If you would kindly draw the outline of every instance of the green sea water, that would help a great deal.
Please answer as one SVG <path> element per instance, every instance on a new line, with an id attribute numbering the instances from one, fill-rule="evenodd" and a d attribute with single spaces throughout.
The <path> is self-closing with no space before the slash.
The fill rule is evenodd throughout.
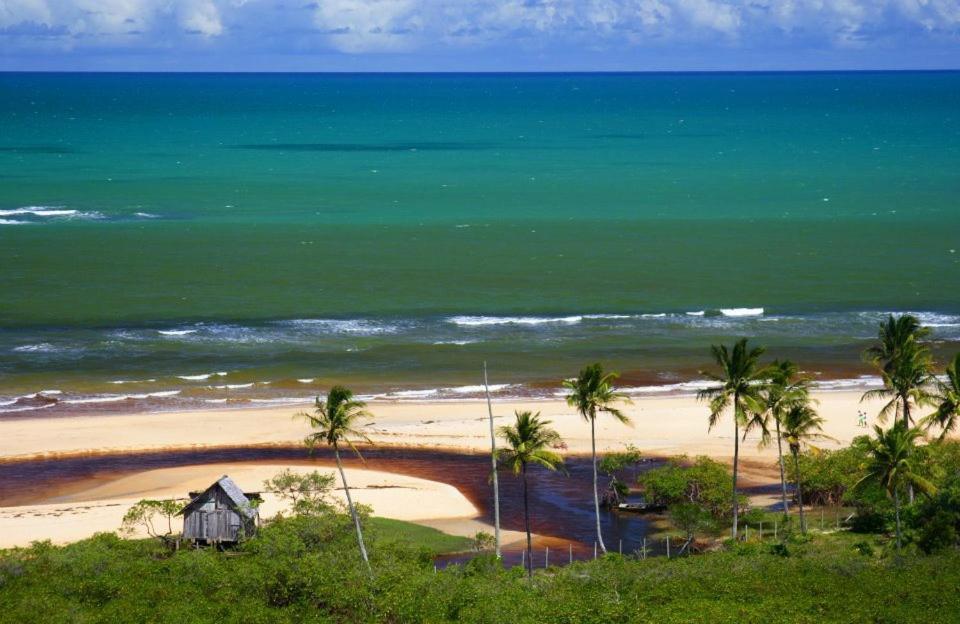
<path id="1" fill-rule="evenodd" d="M 427 391 L 476 385 L 481 361 L 489 360 L 501 383 L 546 383 L 596 358 L 625 371 L 636 383 L 670 385 L 696 376 L 710 342 L 746 334 L 830 377 L 861 374 L 857 354 L 886 312 L 918 311 L 946 353 L 960 337 L 960 73 L 435 75 L 254 75 L 0 74 L 0 393 L 18 410 L 17 393 L 56 388 L 78 400 L 96 399 L 130 381 L 138 400 L 220 400 L 241 395 L 280 400 L 341 379 L 370 391 Z"/>

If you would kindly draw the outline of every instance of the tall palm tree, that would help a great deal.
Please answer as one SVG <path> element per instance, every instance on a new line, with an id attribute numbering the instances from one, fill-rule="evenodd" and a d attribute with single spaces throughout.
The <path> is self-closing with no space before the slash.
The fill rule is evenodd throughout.
<path id="1" fill-rule="evenodd" d="M 897 421 L 887 432 L 878 426 L 874 427 L 876 437 L 870 440 L 869 456 L 870 460 L 866 475 L 857 483 L 856 487 L 865 482 L 872 481 L 879 483 L 885 490 L 888 496 L 894 500 L 896 519 L 896 540 L 898 551 L 902 543 L 900 490 L 905 486 L 913 486 L 928 494 L 935 494 L 936 488 L 918 473 L 914 464 L 915 441 L 922 435 L 919 429 L 907 427 L 903 421 Z"/>
<path id="2" fill-rule="evenodd" d="M 360 456 L 352 438 L 357 438 L 370 444 L 370 439 L 357 428 L 357 422 L 362 418 L 368 418 L 372 416 L 365 408 L 367 404 L 354 398 L 352 391 L 342 386 L 337 385 L 330 389 L 326 401 L 317 396 L 313 413 L 300 413 L 295 416 L 306 420 L 315 431 L 306 438 L 305 442 L 311 451 L 318 445 L 324 443 L 333 448 L 337 466 L 343 483 L 350 513 L 355 526 L 360 553 L 368 572 L 372 572 L 363 538 L 359 517 L 354 506 L 341 460 L 340 446 L 344 445 Z"/>
<path id="3" fill-rule="evenodd" d="M 560 434 L 547 426 L 552 422 L 540 419 L 540 413 L 533 414 L 529 411 L 516 411 L 515 425 L 499 427 L 498 434 L 507 442 L 507 448 L 499 450 L 499 458 L 516 474 L 522 475 L 523 485 L 524 521 L 527 540 L 527 558 L 528 576 L 532 576 L 533 569 L 527 474 L 527 466 L 532 463 L 541 465 L 549 470 L 558 470 L 562 465 L 564 459 L 550 449 L 561 442 Z"/>
<path id="4" fill-rule="evenodd" d="M 778 459 L 780 472 L 782 508 L 785 515 L 788 511 L 784 458 L 782 446 L 781 423 L 786 412 L 795 405 L 804 404 L 809 401 L 810 379 L 798 376 L 798 366 L 789 360 L 780 361 L 776 360 L 769 366 L 769 380 L 764 386 L 761 394 L 764 411 L 752 414 L 744 429 L 744 439 L 751 430 L 758 428 L 762 431 L 760 446 L 766 446 L 771 439 L 770 420 L 775 427 L 775 438 L 777 443 Z"/>
<path id="5" fill-rule="evenodd" d="M 728 407 L 733 406 L 734 434 L 733 485 L 732 508 L 733 513 L 732 536 L 736 540 L 738 531 L 738 506 L 737 485 L 739 450 L 739 427 L 747 424 L 749 414 L 763 412 L 762 393 L 764 382 L 768 375 L 768 370 L 759 364 L 759 359 L 765 350 L 761 347 L 748 349 L 746 337 L 736 341 L 731 351 L 724 345 L 711 345 L 711 352 L 716 364 L 721 368 L 719 373 L 701 371 L 702 374 L 719 383 L 719 385 L 699 391 L 697 399 L 709 401 L 710 414 L 709 419 L 709 429 L 713 428 Z"/>
<path id="6" fill-rule="evenodd" d="M 806 524 L 805 520 L 802 493 L 802 482 L 799 459 L 799 455 L 802 445 L 816 450 L 811 441 L 819 439 L 833 439 L 822 433 L 822 425 L 824 421 L 810 405 L 810 401 L 793 403 L 781 416 L 781 437 L 787 443 L 794 461 L 795 482 L 800 520 L 801 532 L 806 534 Z"/>
<path id="7" fill-rule="evenodd" d="M 960 420 L 960 352 L 954 356 L 953 360 L 946 368 L 944 381 L 936 380 L 936 391 L 931 400 L 936 406 L 936 411 L 925 419 L 923 424 L 928 428 L 935 426 L 941 428 L 941 440 L 954 430 Z"/>
<path id="8" fill-rule="evenodd" d="M 613 390 L 612 383 L 619 377 L 616 372 L 604 373 L 601 364 L 597 363 L 582 368 L 577 378 L 563 381 L 563 386 L 570 391 L 566 398 L 568 405 L 577 409 L 578 413 L 590 423 L 594 498 L 596 527 L 598 543 L 603 553 L 607 552 L 602 537 L 600 521 L 600 507 L 598 487 L 598 472 L 595 435 L 595 423 L 598 413 L 608 413 L 621 423 L 630 424 L 629 417 L 612 405 L 617 401 L 629 401 L 626 396 Z"/>
<path id="9" fill-rule="evenodd" d="M 921 326 L 917 318 L 907 313 L 898 317 L 891 315 L 880 326 L 878 333 L 879 343 L 865 350 L 864 358 L 878 369 L 884 386 L 864 393 L 862 400 L 877 398 L 890 399 L 879 412 L 879 418 L 883 423 L 891 412 L 904 421 L 907 427 L 914 425 L 910 410 L 914 406 L 921 406 L 928 403 L 930 399 L 927 387 L 932 377 L 932 358 L 928 347 L 920 341 L 929 335 L 929 329 Z"/>

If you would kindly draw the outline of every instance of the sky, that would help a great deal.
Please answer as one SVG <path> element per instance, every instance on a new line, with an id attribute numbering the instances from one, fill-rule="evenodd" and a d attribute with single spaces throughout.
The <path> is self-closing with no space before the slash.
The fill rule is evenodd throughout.
<path id="1" fill-rule="evenodd" d="M 960 0 L 0 0 L 0 70 L 133 71 L 655 71 L 892 69 L 960 69 Z"/>

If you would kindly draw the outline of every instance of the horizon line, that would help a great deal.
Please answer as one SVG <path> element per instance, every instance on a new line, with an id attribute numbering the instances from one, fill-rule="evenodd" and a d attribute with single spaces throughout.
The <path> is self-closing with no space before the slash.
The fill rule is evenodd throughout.
<path id="1" fill-rule="evenodd" d="M 953 68 L 845 69 L 841 68 L 823 69 L 761 69 L 667 70 L 422 70 L 358 70 L 194 70 L 162 70 L 154 69 L 132 70 L 66 69 L 8 69 L 0 70 L 0 74 L 146 74 L 169 75 L 432 75 L 670 75 L 689 74 L 698 75 L 721 74 L 826 74 L 849 73 L 874 74 L 899 73 L 960 73 L 960 67 Z"/>

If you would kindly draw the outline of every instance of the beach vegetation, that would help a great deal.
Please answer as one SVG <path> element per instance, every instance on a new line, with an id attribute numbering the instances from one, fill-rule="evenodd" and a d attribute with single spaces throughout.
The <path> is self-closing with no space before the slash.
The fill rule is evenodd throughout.
<path id="1" fill-rule="evenodd" d="M 527 553 L 526 560 L 528 576 L 533 576 L 533 553 L 531 532 L 527 470 L 532 463 L 552 471 L 563 469 L 563 458 L 552 449 L 560 445 L 561 439 L 560 434 L 550 427 L 551 421 L 542 419 L 539 412 L 535 414 L 529 411 L 516 411 L 514 424 L 500 427 L 497 434 L 506 442 L 506 446 L 498 452 L 498 460 L 515 474 L 521 476 L 523 489 L 524 523 Z"/>
<path id="2" fill-rule="evenodd" d="M 262 482 L 265 491 L 276 494 L 290 509 L 295 514 L 303 515 L 321 513 L 339 506 L 339 502 L 333 496 L 333 491 L 335 484 L 335 478 L 333 474 L 314 471 L 307 473 L 300 473 L 287 469 Z"/>
<path id="3" fill-rule="evenodd" d="M 878 399 L 888 399 L 878 414 L 879 421 L 883 424 L 892 412 L 896 419 L 902 419 L 908 427 L 914 426 L 913 409 L 929 404 L 932 399 L 929 388 L 932 378 L 933 361 L 929 348 L 923 341 L 930 333 L 929 328 L 923 327 L 914 315 L 906 314 L 899 316 L 890 315 L 886 321 L 880 324 L 878 332 L 878 343 L 864 350 L 864 359 L 876 367 L 884 387 L 866 391 L 861 400 Z"/>
<path id="4" fill-rule="evenodd" d="M 606 489 L 601 495 L 601 505 L 608 508 L 615 508 L 624 501 L 629 492 L 630 487 L 624 476 L 629 470 L 638 466 L 642 460 L 642 454 L 639 449 L 629 443 L 623 451 L 605 454 L 599 461 L 598 470 L 610 478 Z"/>
<path id="5" fill-rule="evenodd" d="M 598 545 L 603 553 L 607 552 L 603 539 L 600 520 L 600 499 L 598 485 L 598 460 L 596 450 L 596 436 L 595 429 L 597 416 L 604 412 L 625 425 L 630 423 L 629 417 L 614 405 L 618 402 L 630 402 L 624 394 L 614 390 L 613 384 L 619 376 L 616 372 L 605 372 L 600 362 L 583 367 L 576 378 L 563 381 L 563 386 L 568 392 L 566 399 L 569 406 L 574 407 L 581 416 L 591 425 L 591 449 L 595 521 Z"/>
<path id="6" fill-rule="evenodd" d="M 957 353 L 945 369 L 943 379 L 935 379 L 935 391 L 930 397 L 930 401 L 935 407 L 935 411 L 921 422 L 926 429 L 939 428 L 941 440 L 954 431 L 960 421 L 960 353 Z"/>
<path id="7" fill-rule="evenodd" d="M 890 499 L 894 500 L 896 535 L 896 544 L 898 551 L 902 546 L 901 499 L 902 492 L 907 486 L 916 488 L 928 495 L 936 493 L 936 486 L 920 473 L 916 459 L 916 441 L 922 434 L 918 428 L 908 427 L 905 419 L 897 422 L 887 430 L 875 425 L 875 436 L 870 442 L 868 461 L 866 473 L 860 482 L 872 482 L 880 485 Z"/>
<path id="8" fill-rule="evenodd" d="M 176 518 L 186 502 L 182 500 L 166 499 L 143 499 L 129 508 L 122 519 L 121 532 L 129 536 L 140 530 L 168 545 L 177 545 L 180 535 L 174 528 Z"/>
<path id="9" fill-rule="evenodd" d="M 724 413 L 731 407 L 734 427 L 734 445 L 731 500 L 732 522 L 732 537 L 737 540 L 739 504 L 737 492 L 740 428 L 747 426 L 751 414 L 764 413 L 763 389 L 770 372 L 760 364 L 759 359 L 764 352 L 762 347 L 749 348 L 747 338 L 740 338 L 730 349 L 725 345 L 713 345 L 710 352 L 719 371 L 701 371 L 702 374 L 718 384 L 698 392 L 698 399 L 709 403 L 709 428 L 716 426 Z"/>
<path id="10" fill-rule="evenodd" d="M 744 440 L 748 433 L 755 429 L 760 430 L 760 447 L 766 447 L 772 439 L 776 441 L 781 490 L 781 503 L 784 514 L 789 512 L 785 470 L 781 424 L 787 411 L 795 406 L 809 403 L 810 380 L 799 375 L 798 365 L 788 360 L 776 360 L 769 367 L 769 378 L 764 384 L 761 392 L 762 410 L 751 414 L 744 428 Z"/>
<path id="11" fill-rule="evenodd" d="M 672 507 L 682 504 L 693 504 L 704 510 L 715 520 L 725 522 L 732 517 L 730 502 L 733 489 L 729 471 L 724 464 L 705 456 L 700 456 L 691 460 L 686 456 L 677 456 L 668 460 L 666 465 L 643 472 L 638 476 L 638 484 L 643 491 L 645 499 L 650 503 Z M 743 494 L 737 496 L 737 507 L 742 511 L 748 507 L 748 498 Z"/>
<path id="12" fill-rule="evenodd" d="M 326 399 L 316 398 L 313 413 L 299 413 L 297 417 L 307 421 L 314 431 L 304 440 L 310 450 L 321 444 L 326 444 L 333 449 L 336 463 L 347 500 L 347 505 L 355 527 L 357 542 L 362 559 L 371 575 L 372 570 L 364 541 L 360 518 L 351 496 L 349 487 L 340 456 L 340 448 L 342 444 L 360 456 L 354 442 L 355 438 L 371 444 L 370 439 L 359 428 L 359 422 L 372 416 L 366 409 L 365 403 L 355 398 L 352 391 L 342 386 L 338 385 L 331 388 Z"/>
<path id="13" fill-rule="evenodd" d="M 806 533 L 806 524 L 804 515 L 802 481 L 799 460 L 800 448 L 805 447 L 817 454 L 820 450 L 811 443 L 816 440 L 831 438 L 822 433 L 822 426 L 824 419 L 813 409 L 809 400 L 805 402 L 796 402 L 781 414 L 780 427 L 780 434 L 783 440 L 787 444 L 794 461 L 794 467 L 796 478 L 796 499 L 799 513 L 801 533 Z"/>

